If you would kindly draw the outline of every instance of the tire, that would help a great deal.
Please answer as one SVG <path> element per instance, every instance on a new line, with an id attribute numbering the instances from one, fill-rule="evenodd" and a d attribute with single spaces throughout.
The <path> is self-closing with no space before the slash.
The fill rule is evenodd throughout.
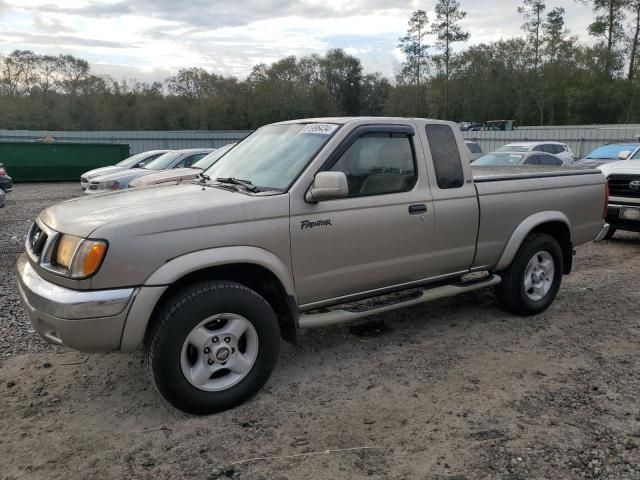
<path id="1" fill-rule="evenodd" d="M 276 365 L 280 346 L 280 334 L 278 320 L 271 306 L 256 292 L 238 283 L 227 281 L 213 281 L 192 285 L 178 292 L 160 307 L 153 319 L 145 338 L 145 360 L 149 374 L 159 393 L 173 406 L 185 412 L 195 414 L 209 414 L 233 408 L 253 396 L 267 381 Z"/>
<path id="2" fill-rule="evenodd" d="M 517 315 L 526 316 L 534 315 L 546 310 L 555 298 L 561 285 L 563 266 L 563 255 L 559 243 L 552 237 L 545 234 L 532 234 L 525 239 L 514 259 L 509 267 L 503 271 L 498 273 L 503 280 L 495 289 L 498 300 L 506 310 Z M 553 272 L 548 271 L 549 261 L 553 263 Z"/>
<path id="3" fill-rule="evenodd" d="M 607 234 L 605 235 L 604 240 L 611 240 L 615 234 L 617 230 L 616 228 L 610 227 L 610 228 Z"/>

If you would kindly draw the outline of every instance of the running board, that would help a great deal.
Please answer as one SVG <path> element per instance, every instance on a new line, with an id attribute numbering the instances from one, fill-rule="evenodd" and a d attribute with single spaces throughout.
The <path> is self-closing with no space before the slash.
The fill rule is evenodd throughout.
<path id="1" fill-rule="evenodd" d="M 378 314 L 443 298 L 455 296 L 464 293 L 496 285 L 500 283 L 502 279 L 497 275 L 493 274 L 486 277 L 466 282 L 441 286 L 422 290 L 411 296 L 406 300 L 400 301 L 392 301 L 391 303 L 365 310 L 356 310 L 344 308 L 339 308 L 329 311 L 301 313 L 299 317 L 299 328 L 309 328 L 322 327 L 342 323 L 376 314 Z"/>

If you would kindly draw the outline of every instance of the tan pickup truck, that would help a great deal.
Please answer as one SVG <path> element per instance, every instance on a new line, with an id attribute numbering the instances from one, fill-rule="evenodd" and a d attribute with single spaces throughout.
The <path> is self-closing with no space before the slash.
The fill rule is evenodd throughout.
<path id="1" fill-rule="evenodd" d="M 599 171 L 541 167 L 516 167 L 472 170 L 465 144 L 455 123 L 407 118 L 323 118 L 291 121 L 262 127 L 245 139 L 195 181 L 118 192 L 67 201 L 42 211 L 27 235 L 26 251 L 18 261 L 20 293 L 35 328 L 47 341 L 85 351 L 132 351 L 144 345 L 149 373 L 162 396 L 179 409 L 195 413 L 209 413 L 233 407 L 252 396 L 265 383 L 276 364 L 281 337 L 294 342 L 298 329 L 332 324 L 485 287 L 494 287 L 499 302 L 517 316 L 543 312 L 554 300 L 564 274 L 571 272 L 574 247 L 607 234 L 603 216 L 608 202 L 604 179 Z"/>

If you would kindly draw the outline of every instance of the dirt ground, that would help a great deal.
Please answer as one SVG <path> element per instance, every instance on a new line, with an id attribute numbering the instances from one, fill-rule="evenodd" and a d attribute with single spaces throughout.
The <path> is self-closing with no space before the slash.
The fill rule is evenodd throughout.
<path id="1" fill-rule="evenodd" d="M 488 290 L 371 318 L 368 322 L 303 332 L 298 348 L 285 344 L 276 372 L 259 395 L 238 409 L 206 417 L 189 416 L 173 409 L 158 396 L 147 378 L 140 353 L 89 355 L 47 345 L 33 332 L 19 304 L 13 268 L 29 223 L 45 205 L 79 194 L 77 184 L 17 185 L 0 216 L 0 479 L 22 478 L 285 479 L 546 479 L 575 478 L 640 479 L 640 234 L 619 233 L 613 241 L 579 247 L 573 274 L 565 277 L 558 298 L 547 312 L 532 318 L 518 318 L 502 311 Z"/>

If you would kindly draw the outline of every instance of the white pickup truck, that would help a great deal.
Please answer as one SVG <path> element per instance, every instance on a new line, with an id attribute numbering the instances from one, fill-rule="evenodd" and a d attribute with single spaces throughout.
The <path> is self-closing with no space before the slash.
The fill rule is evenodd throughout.
<path id="1" fill-rule="evenodd" d="M 605 238 L 611 239 L 617 230 L 640 232 L 640 148 L 630 155 L 628 160 L 619 161 L 607 163 L 597 167 L 606 176 L 610 197 L 606 220 L 611 226 Z"/>
<path id="2" fill-rule="evenodd" d="M 607 202 L 604 178 L 598 170 L 527 166 L 472 169 L 463 138 L 456 124 L 441 121 L 403 118 L 324 118 L 289 121 L 262 127 L 238 144 L 195 181 L 176 182 L 172 185 L 133 189 L 67 201 L 42 211 L 30 230 L 18 265 L 20 294 L 35 328 L 47 341 L 86 351 L 132 351 L 144 345 L 149 373 L 160 393 L 178 409 L 203 414 L 230 408 L 250 398 L 267 380 L 276 364 L 281 337 L 295 342 L 298 329 L 333 324 L 491 286 L 503 306 L 516 315 L 531 315 L 544 311 L 556 297 L 563 275 L 571 272 L 574 247 L 607 234 L 604 218 Z"/>

